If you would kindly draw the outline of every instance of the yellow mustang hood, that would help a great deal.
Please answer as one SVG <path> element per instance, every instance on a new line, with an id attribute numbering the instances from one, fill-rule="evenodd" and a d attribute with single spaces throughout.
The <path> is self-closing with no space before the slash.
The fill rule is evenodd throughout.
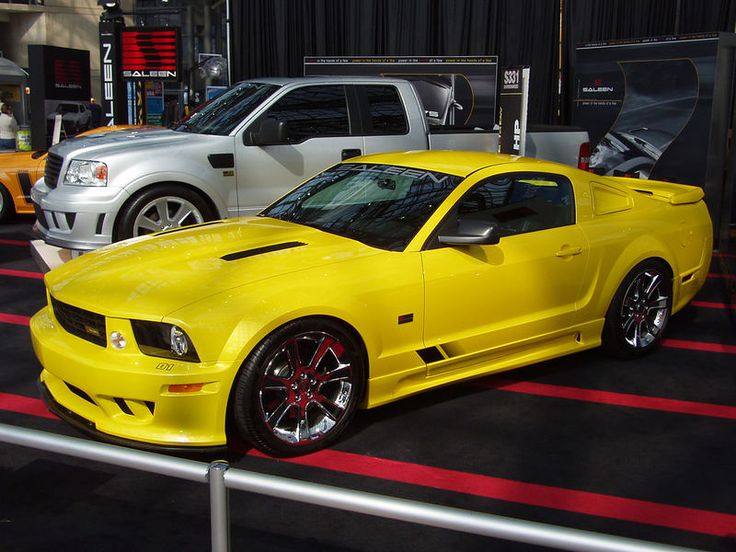
<path id="1" fill-rule="evenodd" d="M 173 230 L 159 235 L 132 239 L 84 255 L 48 273 L 45 281 L 51 294 L 60 301 L 88 310 L 114 317 L 136 317 L 156 319 L 206 297 L 246 284 L 318 266 L 381 253 L 358 242 L 299 225 L 268 218 L 247 217 Z"/>

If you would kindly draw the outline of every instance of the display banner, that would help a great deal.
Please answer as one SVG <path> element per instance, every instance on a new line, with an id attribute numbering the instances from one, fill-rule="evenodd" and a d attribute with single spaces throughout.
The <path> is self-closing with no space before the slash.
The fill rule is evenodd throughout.
<path id="1" fill-rule="evenodd" d="M 169 80 L 178 80 L 180 72 L 179 37 L 179 28 L 149 28 L 127 28 L 122 31 L 122 75 L 124 79 Z"/>
<path id="2" fill-rule="evenodd" d="M 709 34 L 583 44 L 576 48 L 575 82 L 573 124 L 588 129 L 593 147 L 591 168 L 600 174 L 633 176 L 701 185 L 705 182 L 712 113 L 718 34 Z"/>
<path id="3" fill-rule="evenodd" d="M 81 109 L 89 102 L 91 86 L 90 77 L 90 62 L 89 51 L 43 45 L 28 45 L 29 59 L 30 87 L 34 92 L 30 95 L 31 103 L 31 111 L 34 115 L 31 119 L 31 128 L 32 148 L 37 149 L 44 149 L 48 148 L 47 138 L 49 134 L 49 116 L 54 117 L 54 112 L 60 102 L 69 102 Z"/>
<path id="4" fill-rule="evenodd" d="M 109 125 L 127 122 L 125 115 L 126 97 L 124 83 L 121 78 L 120 55 L 121 51 L 120 44 L 120 37 L 123 27 L 122 22 L 110 20 L 104 20 L 99 22 L 100 61 L 102 88 L 102 96 L 100 104 L 102 108 L 102 125 Z"/>
<path id="5" fill-rule="evenodd" d="M 493 128 L 495 121 L 497 70 L 498 61 L 497 56 L 476 57 L 340 57 L 336 58 L 304 57 L 304 76 L 335 76 L 339 75 L 360 76 L 381 76 L 403 78 L 413 83 L 423 103 L 429 124 L 435 127 L 462 128 Z"/>
<path id="6" fill-rule="evenodd" d="M 503 70 L 503 79 L 501 84 L 500 105 L 500 111 L 499 152 L 516 155 L 525 155 L 528 98 L 530 67 L 510 67 Z"/>

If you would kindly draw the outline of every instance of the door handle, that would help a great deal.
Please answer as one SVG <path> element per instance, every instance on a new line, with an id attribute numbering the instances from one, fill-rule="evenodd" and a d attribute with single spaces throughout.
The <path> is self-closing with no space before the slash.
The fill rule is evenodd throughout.
<path id="1" fill-rule="evenodd" d="M 583 247 L 564 247 L 555 253 L 555 256 L 560 258 L 565 257 L 573 256 L 581 254 L 583 251 Z"/>
<path id="2" fill-rule="evenodd" d="M 343 161 L 354 157 L 360 156 L 362 153 L 361 149 L 356 148 L 354 149 L 343 149 L 341 153 L 341 158 Z"/>

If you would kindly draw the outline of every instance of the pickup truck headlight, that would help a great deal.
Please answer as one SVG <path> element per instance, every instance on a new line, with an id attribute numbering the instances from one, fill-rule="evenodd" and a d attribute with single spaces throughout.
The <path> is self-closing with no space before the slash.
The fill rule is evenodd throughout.
<path id="1" fill-rule="evenodd" d="M 199 362 L 199 358 L 192 342 L 184 330 L 175 325 L 163 323 L 135 320 L 131 320 L 132 329 L 137 343 L 141 351 L 146 355 L 195 362 Z"/>
<path id="2" fill-rule="evenodd" d="M 102 187 L 107 186 L 108 176 L 108 168 L 106 164 L 98 161 L 78 160 L 71 160 L 64 179 L 64 185 L 70 185 L 96 187 Z"/>

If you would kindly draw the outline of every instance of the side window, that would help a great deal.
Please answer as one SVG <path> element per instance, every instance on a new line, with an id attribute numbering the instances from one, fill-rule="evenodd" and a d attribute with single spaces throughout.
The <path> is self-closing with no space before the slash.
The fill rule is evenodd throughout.
<path id="1" fill-rule="evenodd" d="M 369 126 L 366 130 L 367 135 L 399 135 L 408 133 L 408 127 L 403 106 L 398 91 L 394 86 L 376 85 L 370 85 L 364 87 L 369 109 Z"/>
<path id="2" fill-rule="evenodd" d="M 563 176 L 545 173 L 516 173 L 497 176 L 480 183 L 468 192 L 459 202 L 457 208 L 458 217 L 479 220 L 496 223 L 500 229 L 501 237 L 567 225 L 574 223 L 574 206 L 571 182 Z"/>
<path id="3" fill-rule="evenodd" d="M 314 137 L 343 136 L 351 134 L 344 86 L 325 86 L 310 86 L 297 89 L 280 99 L 269 110 L 265 116 L 287 123 L 289 143 L 298 143 Z"/>

